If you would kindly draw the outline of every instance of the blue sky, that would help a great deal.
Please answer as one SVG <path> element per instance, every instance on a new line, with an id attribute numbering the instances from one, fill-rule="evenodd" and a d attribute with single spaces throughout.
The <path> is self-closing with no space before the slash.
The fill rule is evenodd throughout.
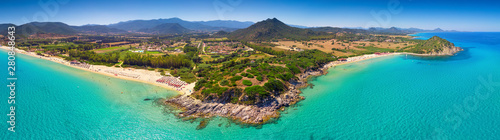
<path id="1" fill-rule="evenodd" d="M 356 27 L 389 27 L 393 26 L 407 28 L 411 27 L 427 29 L 441 28 L 447 30 L 474 31 L 500 31 L 500 1 L 460 0 L 447 1 L 425 0 L 314 0 L 303 1 L 283 0 L 165 0 L 159 1 L 145 0 L 27 0 L 2 0 L 0 7 L 3 11 L 0 15 L 0 23 L 13 23 L 18 25 L 34 21 L 55 21 L 62 22 L 72 25 L 99 24 L 107 24 L 136 19 L 152 19 L 178 17 L 190 21 L 225 20 L 252 21 L 257 22 L 269 18 L 275 17 L 288 24 L 311 26 Z"/>

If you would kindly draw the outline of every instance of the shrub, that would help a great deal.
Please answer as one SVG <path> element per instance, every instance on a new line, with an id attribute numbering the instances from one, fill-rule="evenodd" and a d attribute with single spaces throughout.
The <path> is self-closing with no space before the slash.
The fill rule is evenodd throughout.
<path id="1" fill-rule="evenodd" d="M 272 92 L 273 91 L 283 91 L 285 90 L 285 86 L 284 85 L 281 81 L 273 79 L 269 79 L 269 81 L 268 82 L 264 84 L 264 86 L 267 90 Z"/>
<path id="2" fill-rule="evenodd" d="M 263 81 L 263 77 L 261 76 L 257 76 L 256 79 L 260 81 Z"/>
<path id="3" fill-rule="evenodd" d="M 229 84 L 229 81 L 224 79 L 225 80 L 223 80 L 219 83 L 221 86 L 225 86 Z"/>
<path id="4" fill-rule="evenodd" d="M 247 77 L 247 73 L 242 72 L 240 75 L 244 77 Z"/>
<path id="5" fill-rule="evenodd" d="M 294 75 L 290 73 L 287 73 L 283 74 L 278 74 L 277 77 L 278 77 L 284 81 L 288 81 L 293 78 L 294 78 Z"/>
<path id="6" fill-rule="evenodd" d="M 210 93 L 215 93 L 220 96 L 221 95 L 223 95 L 221 94 L 225 92 L 229 89 L 226 87 L 222 87 L 216 86 L 212 88 L 207 88 L 202 90 L 202 94 L 207 95 L 212 94 Z"/>
<path id="7" fill-rule="evenodd" d="M 297 67 L 293 65 L 287 64 L 286 67 L 290 69 L 294 74 L 296 74 L 300 73 L 300 71 Z"/>
<path id="8" fill-rule="evenodd" d="M 254 97 L 257 93 L 260 96 L 267 96 L 270 94 L 261 86 L 255 85 L 257 86 L 254 86 L 246 87 L 244 91 L 245 91 L 246 95 L 250 96 L 248 97 Z"/>
<path id="9" fill-rule="evenodd" d="M 201 89 L 204 85 L 204 84 L 208 82 L 206 79 L 201 79 L 197 82 L 196 83 L 194 89 L 197 90 Z"/>
<path id="10" fill-rule="evenodd" d="M 237 81 L 242 79 L 242 76 L 235 76 L 230 79 L 232 81 Z"/>
<path id="11" fill-rule="evenodd" d="M 252 85 L 252 82 L 248 80 L 243 80 L 242 84 L 243 82 L 243 85 L 250 86 Z"/>

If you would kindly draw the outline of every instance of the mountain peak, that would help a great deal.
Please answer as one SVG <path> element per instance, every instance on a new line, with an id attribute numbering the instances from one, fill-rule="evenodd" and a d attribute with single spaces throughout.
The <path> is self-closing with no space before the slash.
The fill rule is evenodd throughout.
<path id="1" fill-rule="evenodd" d="M 255 24 L 251 26 L 261 26 L 270 27 L 274 26 L 283 27 L 291 27 L 287 25 L 279 20 L 275 18 L 269 18 L 263 21 L 258 22 Z"/>
<path id="2" fill-rule="evenodd" d="M 434 36 L 429 39 L 430 40 L 445 40 L 437 36 Z"/>
<path id="3" fill-rule="evenodd" d="M 437 29 L 434 29 L 434 31 L 443 31 L 443 30 L 439 28 L 435 28 Z"/>
<path id="4" fill-rule="evenodd" d="M 248 40 L 260 40 L 281 39 L 291 39 L 296 40 L 307 39 L 311 35 L 316 34 L 316 32 L 306 29 L 302 29 L 289 26 L 275 18 L 263 20 L 254 24 L 247 28 L 234 31 L 228 36 L 233 39 Z"/>
<path id="5" fill-rule="evenodd" d="M 278 23 L 282 23 L 285 24 L 276 18 L 271 18 L 273 19 L 269 18 L 261 22 L 269 22 Z"/>

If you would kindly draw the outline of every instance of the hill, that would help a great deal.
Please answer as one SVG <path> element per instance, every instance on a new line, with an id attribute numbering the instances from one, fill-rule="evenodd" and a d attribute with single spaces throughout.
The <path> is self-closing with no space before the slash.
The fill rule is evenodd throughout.
<path id="1" fill-rule="evenodd" d="M 8 27 L 17 26 L 13 24 L 0 24 L 0 35 L 7 35 L 8 31 Z"/>
<path id="2" fill-rule="evenodd" d="M 161 24 L 152 28 L 141 29 L 137 31 L 140 32 L 142 32 L 156 34 L 181 34 L 190 32 L 191 30 L 185 28 L 179 24 L 177 23 L 163 23 L 165 24 Z"/>
<path id="3" fill-rule="evenodd" d="M 434 55 L 453 55 L 458 52 L 463 50 L 462 48 L 456 47 L 455 48 L 454 44 L 448 41 L 437 36 L 433 36 L 433 37 L 427 40 L 421 42 L 416 45 L 410 46 L 404 49 L 403 51 L 415 53 L 419 54 Z"/>
<path id="4" fill-rule="evenodd" d="M 32 22 L 30 23 L 24 24 L 20 26 L 16 26 L 16 34 L 21 35 L 27 36 L 30 35 L 44 33 L 50 33 L 64 35 L 74 35 L 78 33 L 78 31 L 70 26 L 66 24 L 59 22 Z"/>
<path id="5" fill-rule="evenodd" d="M 72 28 L 73 28 L 80 32 L 85 33 L 93 34 L 112 33 L 127 33 L 127 31 L 114 28 L 111 28 L 104 25 L 85 25 L 83 26 L 72 26 Z"/>
<path id="6" fill-rule="evenodd" d="M 230 33 L 227 37 L 231 39 L 242 40 L 262 40 L 283 39 L 302 40 L 307 39 L 311 36 L 320 34 L 320 33 L 307 29 L 302 29 L 289 26 L 275 18 L 269 19 L 256 23 L 249 27 L 244 29 L 240 29 Z"/>
<path id="7" fill-rule="evenodd" d="M 18 26 L 17 26 L 13 24 L 0 24 L 0 30 L 4 35 L 6 32 L 7 27 L 14 26 L 16 27 L 16 34 L 24 36 L 27 36 L 35 34 L 49 34 L 47 33 L 62 35 L 75 35 L 81 33 L 93 34 L 112 33 L 127 33 L 126 31 L 108 27 L 103 25 L 94 25 L 74 26 L 70 26 L 64 23 L 58 22 L 33 22 L 25 24 Z"/>

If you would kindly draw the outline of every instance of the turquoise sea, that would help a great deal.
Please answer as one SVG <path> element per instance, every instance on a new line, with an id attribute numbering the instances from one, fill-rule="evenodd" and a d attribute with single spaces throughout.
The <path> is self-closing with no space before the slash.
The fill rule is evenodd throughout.
<path id="1" fill-rule="evenodd" d="M 0 119 L 4 122 L 1 126 L 0 139 L 178 139 L 334 139 L 500 139 L 500 33 L 424 33 L 415 35 L 422 39 L 426 39 L 436 35 L 449 40 L 465 50 L 457 55 L 449 57 L 420 57 L 400 55 L 373 59 L 335 67 L 328 70 L 329 74 L 311 79 L 314 88 L 303 89 L 303 95 L 307 98 L 282 113 L 282 117 L 274 123 L 264 125 L 260 128 L 250 127 L 242 127 L 222 118 L 213 118 L 205 129 L 196 130 L 197 122 L 182 121 L 161 107 L 143 100 L 176 96 L 176 92 L 166 90 L 162 88 L 141 83 L 112 78 L 64 66 L 56 63 L 27 56 L 17 55 L 16 133 L 7 132 L 9 111 L 7 81 L 1 80 L 0 109 L 2 113 Z M 3 50 L 0 54 L 2 69 L 0 79 L 7 79 L 7 54 Z"/>

